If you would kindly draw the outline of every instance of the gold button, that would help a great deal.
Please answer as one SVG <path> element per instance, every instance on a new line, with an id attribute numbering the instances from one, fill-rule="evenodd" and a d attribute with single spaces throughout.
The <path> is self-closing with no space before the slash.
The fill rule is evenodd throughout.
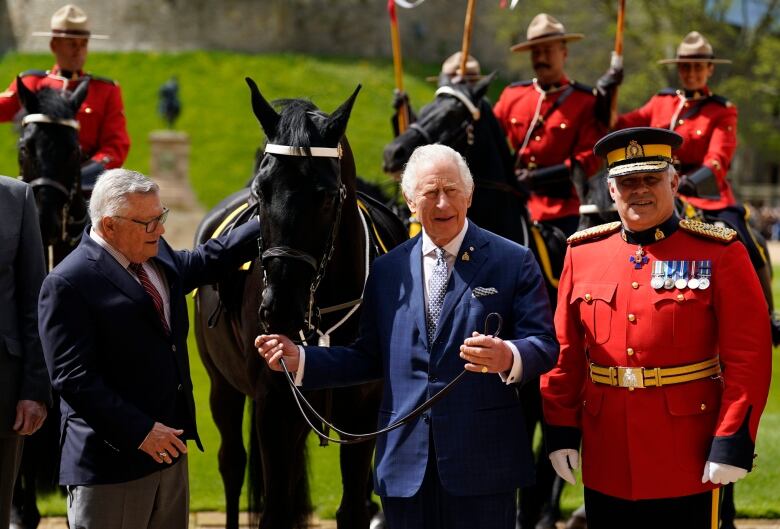
<path id="1" fill-rule="evenodd" d="M 677 301 L 680 302 L 684 301 L 685 298 L 683 294 L 678 294 L 677 297 Z"/>
<path id="2" fill-rule="evenodd" d="M 696 134 L 700 136 L 702 135 L 702 131 L 700 130 L 696 130 Z"/>
<path id="3" fill-rule="evenodd" d="M 631 387 L 628 387 L 628 390 L 631 392 L 633 392 L 635 388 L 633 386 L 629 386 Z"/>
<path id="4" fill-rule="evenodd" d="M 636 320 L 636 316 L 633 314 L 628 314 L 628 319 L 630 322 L 634 322 Z"/>
<path id="5" fill-rule="evenodd" d="M 513 118 L 510 119 L 510 123 L 515 124 L 517 121 L 517 119 L 513 117 Z"/>
<path id="6" fill-rule="evenodd" d="M 536 161 L 536 160 L 535 156 L 531 155 L 533 156 L 530 156 L 530 160 L 532 161 Z"/>
<path id="7" fill-rule="evenodd" d="M 590 293 L 586 293 L 585 296 L 584 295 L 586 301 L 590 302 L 592 299 L 592 297 Z"/>
<path id="8" fill-rule="evenodd" d="M 566 129 L 567 126 L 566 123 L 561 123 L 560 126 L 561 129 Z"/>
<path id="9" fill-rule="evenodd" d="M 689 107 L 689 103 L 686 102 L 684 105 L 685 108 L 688 108 Z"/>
<path id="10" fill-rule="evenodd" d="M 92 113 L 92 111 L 91 107 L 86 107 L 84 110 L 84 112 L 88 114 Z"/>
<path id="11" fill-rule="evenodd" d="M 700 408 L 703 411 L 705 411 L 707 407 L 705 403 L 701 403 Z"/>
<path id="12" fill-rule="evenodd" d="M 638 289 L 639 287 L 639 283 L 635 281 L 631 283 L 631 285 L 633 289 Z"/>
<path id="13" fill-rule="evenodd" d="M 682 125 L 684 124 L 684 120 L 683 119 L 679 119 L 678 121 L 678 125 Z"/>
<path id="14" fill-rule="evenodd" d="M 631 347 L 627 348 L 627 354 L 630 356 L 634 355 L 634 351 L 633 348 L 629 348 Z"/>
<path id="15" fill-rule="evenodd" d="M 535 141 L 540 141 L 541 139 L 542 138 L 538 135 L 534 137 Z"/>

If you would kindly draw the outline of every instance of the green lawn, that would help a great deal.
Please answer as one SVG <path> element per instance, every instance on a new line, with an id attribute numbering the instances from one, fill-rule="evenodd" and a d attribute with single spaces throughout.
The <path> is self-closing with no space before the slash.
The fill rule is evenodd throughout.
<path id="1" fill-rule="evenodd" d="M 266 98 L 309 97 L 326 112 L 333 111 L 360 82 L 364 86 L 354 108 L 348 131 L 360 174 L 374 181 L 385 181 L 381 169 L 381 150 L 392 137 L 389 123 L 392 88 L 392 69 L 389 61 L 290 55 L 251 55 L 235 53 L 193 52 L 178 54 L 136 53 L 90 54 L 88 69 L 100 75 L 117 79 L 122 85 L 132 144 L 126 167 L 146 172 L 149 166 L 148 133 L 164 125 L 156 113 L 157 88 L 173 74 L 180 81 L 183 111 L 177 127 L 190 135 L 192 144 L 191 182 L 201 203 L 208 208 L 245 183 L 250 176 L 254 151 L 264 138 L 251 110 L 248 89 L 243 80 L 245 76 L 253 76 Z M 774 383 L 759 435 L 757 469 L 737 487 L 736 496 L 739 515 L 755 517 L 780 517 L 776 483 L 780 482 L 780 465 L 769 463 L 780 461 L 780 391 Z M 191 336 L 190 349 L 200 428 L 206 452 L 190 451 L 190 468 L 193 510 L 222 510 L 224 506 L 221 481 L 217 470 L 216 455 L 219 441 L 208 407 L 208 381 Z M 320 516 L 333 517 L 338 501 L 340 487 L 336 447 L 319 448 L 312 437 L 310 448 L 313 497 Z M 416 108 L 433 97 L 433 86 L 423 78 L 437 71 L 436 66 L 407 63 L 405 83 Z M 8 54 L 0 59 L 0 82 L 10 81 L 17 72 L 30 68 L 48 68 L 52 61 L 48 55 L 26 55 Z M 0 126 L 0 174 L 17 174 L 15 135 L 10 125 Z M 565 511 L 575 509 L 581 501 L 581 487 L 567 487 L 563 503 Z M 62 514 L 65 500 L 56 496 L 43 501 L 43 511 L 49 514 Z M 501 85 L 500 80 L 491 91 L 494 101 Z M 776 381 L 780 371 L 776 360 L 773 368 Z M 780 282 L 775 281 L 775 289 L 780 291 Z"/>

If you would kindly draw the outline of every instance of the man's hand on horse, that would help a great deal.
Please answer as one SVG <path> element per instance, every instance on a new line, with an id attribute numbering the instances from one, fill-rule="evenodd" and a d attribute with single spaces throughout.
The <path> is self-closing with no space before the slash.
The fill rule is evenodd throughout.
<path id="1" fill-rule="evenodd" d="M 460 347 L 460 357 L 469 362 L 464 365 L 465 370 L 482 373 L 503 373 L 508 371 L 512 368 L 513 360 L 513 353 L 507 344 L 501 339 L 496 337 L 473 332 L 471 337 L 465 339 L 464 342 Z"/>
<path id="2" fill-rule="evenodd" d="M 297 372 L 299 365 L 300 353 L 298 348 L 290 339 L 283 335 L 275 334 L 269 335 L 259 335 L 255 340 L 255 344 L 261 357 L 265 359 L 271 369 L 277 371 L 283 371 L 282 367 L 279 361 L 283 358 L 287 367 L 290 372 Z"/>

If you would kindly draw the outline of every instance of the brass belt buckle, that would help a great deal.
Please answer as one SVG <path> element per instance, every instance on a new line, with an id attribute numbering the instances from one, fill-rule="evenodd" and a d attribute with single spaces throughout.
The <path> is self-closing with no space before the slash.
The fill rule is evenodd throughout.
<path id="1" fill-rule="evenodd" d="M 643 368 L 639 367 L 634 368 L 630 367 L 617 367 L 617 385 L 621 387 L 632 388 L 644 388 L 644 377 Z"/>

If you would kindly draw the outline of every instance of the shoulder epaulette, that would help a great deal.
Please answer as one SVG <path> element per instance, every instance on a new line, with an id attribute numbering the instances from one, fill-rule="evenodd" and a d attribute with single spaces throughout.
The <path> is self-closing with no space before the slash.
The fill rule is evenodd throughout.
<path id="1" fill-rule="evenodd" d="M 33 76 L 38 77 L 45 77 L 49 74 L 46 71 L 37 69 L 29 69 L 31 70 L 26 70 L 20 73 L 19 77 Z"/>
<path id="2" fill-rule="evenodd" d="M 727 98 L 723 96 L 712 94 L 709 99 L 719 104 L 728 108 L 733 106 L 733 103 Z"/>
<path id="3" fill-rule="evenodd" d="M 608 223 L 596 226 L 579 231 L 571 235 L 567 240 L 567 244 L 577 244 L 604 236 L 612 234 L 620 230 L 622 226 L 622 222 L 616 221 L 614 222 Z"/>
<path id="4" fill-rule="evenodd" d="M 117 83 L 115 80 L 105 77 L 95 75 L 91 73 L 85 74 L 87 75 L 92 79 L 90 80 L 102 82 L 110 84 L 117 85 Z"/>
<path id="5" fill-rule="evenodd" d="M 597 92 L 595 88 L 576 81 L 572 81 L 571 84 L 574 88 L 581 91 L 586 92 L 593 95 L 597 95 Z"/>
<path id="6" fill-rule="evenodd" d="M 724 243 L 730 243 L 737 239 L 737 232 L 733 229 L 687 219 L 680 220 L 679 227 L 689 233 L 705 238 L 718 241 Z"/>
<path id="7" fill-rule="evenodd" d="M 676 95 L 678 94 L 678 90 L 672 87 L 668 87 L 658 92 L 658 95 Z"/>
<path id="8" fill-rule="evenodd" d="M 533 84 L 533 80 L 524 80 L 522 81 L 518 81 L 514 82 L 509 85 L 510 87 L 525 86 L 529 86 Z"/>

